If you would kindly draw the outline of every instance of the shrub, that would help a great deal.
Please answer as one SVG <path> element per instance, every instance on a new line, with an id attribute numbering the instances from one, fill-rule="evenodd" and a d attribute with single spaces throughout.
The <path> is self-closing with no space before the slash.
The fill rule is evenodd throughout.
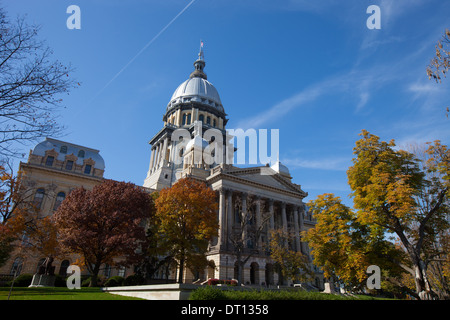
<path id="1" fill-rule="evenodd" d="M 27 287 L 31 284 L 33 276 L 32 274 L 21 274 L 15 279 L 14 283 L 14 287 Z M 11 286 L 12 282 L 12 280 L 6 283 L 7 286 Z"/>
<path id="2" fill-rule="evenodd" d="M 134 274 L 129 276 L 124 280 L 123 285 L 127 286 L 140 285 L 144 285 L 146 282 L 145 278 L 143 276 L 136 274 Z"/>
<path id="3" fill-rule="evenodd" d="M 57 287 L 66 287 L 67 285 L 66 281 L 66 277 L 64 277 L 60 275 L 55 275 L 55 279 L 54 286 Z"/>
<path id="4" fill-rule="evenodd" d="M 122 286 L 124 282 L 125 279 L 123 277 L 119 276 L 113 276 L 106 281 L 104 285 L 106 287 L 111 287 Z"/>
<path id="5" fill-rule="evenodd" d="M 237 281 L 235 280 L 229 280 L 213 279 L 209 279 L 207 283 L 209 285 L 213 285 L 223 284 L 231 286 L 237 286 Z"/>
<path id="6" fill-rule="evenodd" d="M 105 281 L 105 277 L 103 276 L 98 276 L 97 281 L 97 287 L 100 287 L 104 286 Z M 84 280 L 83 281 L 82 279 L 81 287 L 89 287 L 90 281 L 91 281 L 91 277 L 89 275 L 89 277 Z M 83 279 L 83 277 L 81 278 Z"/>
<path id="7" fill-rule="evenodd" d="M 225 300 L 227 299 L 225 293 L 221 290 L 212 286 L 204 286 L 197 289 L 192 292 L 189 298 L 191 300 Z"/>

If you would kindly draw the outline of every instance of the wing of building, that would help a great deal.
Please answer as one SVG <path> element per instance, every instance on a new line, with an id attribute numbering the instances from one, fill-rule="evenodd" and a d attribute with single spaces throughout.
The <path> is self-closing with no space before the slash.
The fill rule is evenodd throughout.
<path id="1" fill-rule="evenodd" d="M 64 141 L 48 138 L 35 146 L 29 153 L 27 162 L 20 162 L 19 171 L 22 176 L 22 182 L 30 199 L 39 210 L 40 217 L 52 215 L 70 192 L 76 188 L 81 187 L 89 189 L 102 182 L 105 169 L 105 162 L 98 150 Z M 22 273 L 33 274 L 37 272 L 38 267 L 47 258 L 31 251 L 26 254 L 15 252 L 11 256 L 11 261 L 0 268 L 0 274 L 7 274 Z M 75 261 L 77 257 L 73 256 L 56 260 L 53 265 L 56 273 L 64 276 L 69 265 Z"/>

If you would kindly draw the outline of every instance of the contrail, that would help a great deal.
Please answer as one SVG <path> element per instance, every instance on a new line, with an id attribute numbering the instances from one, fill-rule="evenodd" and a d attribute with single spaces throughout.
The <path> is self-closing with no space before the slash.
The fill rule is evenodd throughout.
<path id="1" fill-rule="evenodd" d="M 173 19 L 154 36 L 136 55 L 118 72 L 117 72 L 109 82 L 90 100 L 88 104 L 89 104 L 115 80 L 129 65 L 147 49 L 165 30 L 182 14 L 197 0 L 191 0 Z"/>

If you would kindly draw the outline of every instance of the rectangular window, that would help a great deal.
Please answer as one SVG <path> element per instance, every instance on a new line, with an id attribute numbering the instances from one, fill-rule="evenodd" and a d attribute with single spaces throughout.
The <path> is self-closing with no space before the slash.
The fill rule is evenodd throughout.
<path id="1" fill-rule="evenodd" d="M 86 174 L 90 174 L 91 172 L 91 165 L 85 165 L 84 173 Z"/>
<path id="2" fill-rule="evenodd" d="M 54 161 L 54 157 L 52 156 L 47 156 L 45 165 L 48 166 L 52 166 Z"/>
<path id="3" fill-rule="evenodd" d="M 68 170 L 72 170 L 73 166 L 73 162 L 74 163 L 72 160 L 68 160 L 66 163 L 65 169 Z"/>

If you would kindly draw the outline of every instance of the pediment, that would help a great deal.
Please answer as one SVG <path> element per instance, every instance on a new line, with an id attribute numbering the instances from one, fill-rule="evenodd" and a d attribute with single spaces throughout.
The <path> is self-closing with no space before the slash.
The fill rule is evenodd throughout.
<path id="1" fill-rule="evenodd" d="M 302 190 L 300 185 L 295 184 L 290 181 L 269 167 L 265 167 L 239 168 L 234 167 L 223 171 L 221 173 L 229 177 L 235 177 L 240 179 L 243 183 L 247 182 L 254 185 L 255 184 L 259 185 L 263 187 L 269 188 L 296 194 L 301 197 L 306 197 L 307 193 Z"/>

